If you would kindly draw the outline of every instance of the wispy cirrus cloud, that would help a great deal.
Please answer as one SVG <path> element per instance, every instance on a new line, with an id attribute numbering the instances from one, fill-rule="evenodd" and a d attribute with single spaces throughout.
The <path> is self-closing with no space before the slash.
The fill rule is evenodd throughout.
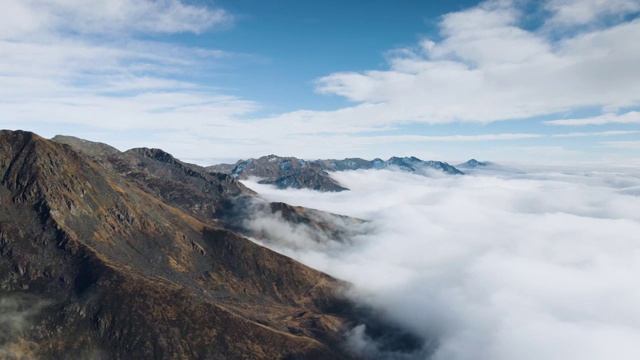
<path id="1" fill-rule="evenodd" d="M 631 130 L 629 131 L 614 131 L 592 132 L 579 132 L 559 134 L 553 134 L 552 137 L 559 138 L 584 137 L 599 136 L 610 136 L 629 135 L 636 134 L 640 133 L 640 131 Z"/>
<path id="2" fill-rule="evenodd" d="M 599 22 L 610 17 L 619 18 L 623 17 L 628 14 L 640 11 L 640 2 L 633 0 L 549 0 L 545 7 L 553 13 L 552 17 L 546 22 L 551 25 L 572 26 L 596 23 L 596 25 L 600 25 Z"/>
<path id="3" fill-rule="evenodd" d="M 604 114 L 599 116 L 582 118 L 567 119 L 563 119 L 544 121 L 544 123 L 550 125 L 573 126 L 595 125 L 614 124 L 640 124 L 640 112 L 636 111 L 631 111 L 621 114 Z"/>
<path id="4" fill-rule="evenodd" d="M 521 133 L 505 133 L 501 134 L 491 134 L 469 135 L 446 135 L 438 136 L 416 135 L 408 135 L 386 136 L 382 135 L 378 136 L 364 137 L 360 137 L 364 140 L 369 139 L 374 143 L 387 142 L 464 142 L 489 141 L 514 140 L 540 138 L 546 136 L 541 134 Z"/>
<path id="5" fill-rule="evenodd" d="M 233 23 L 234 17 L 224 10 L 186 4 L 180 0 L 113 0 L 109 1 L 51 0 L 6 0 L 0 20 L 0 38 L 14 38 L 24 35 L 37 35 L 43 32 L 72 32 L 78 34 L 97 34 L 105 36 L 117 36 L 130 33 L 171 33 L 188 32 L 199 33 L 215 26 L 227 26 Z"/>
<path id="6" fill-rule="evenodd" d="M 602 146 L 607 147 L 623 149 L 640 150 L 640 141 L 605 141 L 607 142 L 602 142 L 600 143 Z"/>

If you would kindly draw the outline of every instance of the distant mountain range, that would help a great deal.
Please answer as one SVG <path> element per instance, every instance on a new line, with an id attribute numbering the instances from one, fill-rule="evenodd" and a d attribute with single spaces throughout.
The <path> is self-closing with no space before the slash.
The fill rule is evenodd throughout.
<path id="1" fill-rule="evenodd" d="M 381 159 L 367 160 L 359 158 L 347 158 L 343 160 L 321 160 L 307 161 L 293 157 L 280 157 L 273 154 L 255 159 L 241 160 L 234 164 L 221 164 L 210 166 L 205 168 L 208 172 L 228 174 L 237 179 L 247 179 L 251 177 L 261 178 L 260 183 L 275 185 L 279 188 L 306 188 L 321 191 L 341 191 L 348 190 L 331 178 L 328 172 L 367 169 L 390 169 L 426 175 L 433 171 L 437 171 L 451 175 L 464 175 L 464 173 L 455 167 L 445 162 L 437 161 L 425 161 L 415 157 L 392 157 L 386 161 Z M 461 164 L 470 167 L 474 164 L 484 164 L 471 159 L 468 163 Z"/>
<path id="2" fill-rule="evenodd" d="M 281 221 L 318 235 L 317 241 L 336 241 L 363 221 L 285 204 L 266 202 L 231 176 L 207 171 L 198 166 L 182 162 L 160 149 L 140 148 L 122 152 L 107 145 L 59 135 L 51 141 L 25 131 L 0 131 L 0 358 L 87 359 L 357 359 L 345 345 L 345 333 L 357 325 L 365 323 L 368 334 L 393 349 L 420 346 L 421 340 L 373 315 L 371 311 L 344 298 L 341 291 L 349 285 L 250 241 L 249 236 L 270 242 L 270 233 L 244 227 L 245 219 L 274 216 Z"/>

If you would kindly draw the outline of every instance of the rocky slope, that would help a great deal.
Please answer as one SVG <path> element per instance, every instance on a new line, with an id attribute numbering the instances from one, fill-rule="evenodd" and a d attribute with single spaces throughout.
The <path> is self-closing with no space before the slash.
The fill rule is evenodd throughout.
<path id="1" fill-rule="evenodd" d="M 435 161 L 424 161 L 415 157 L 393 157 L 385 161 L 381 159 L 367 160 L 356 158 L 349 158 L 342 160 L 323 160 L 307 161 L 293 157 L 280 157 L 273 155 L 268 155 L 257 159 L 241 160 L 234 165 L 228 164 L 219 164 L 204 168 L 211 173 L 224 173 L 241 180 L 256 177 L 260 178 L 260 183 L 273 184 L 280 188 L 305 188 L 322 191 L 340 191 L 349 190 L 339 184 L 329 176 L 328 171 L 340 171 L 366 169 L 390 169 L 426 175 L 435 170 L 450 175 L 463 175 L 463 172 L 445 162 Z"/>
<path id="2" fill-rule="evenodd" d="M 142 190 L 166 203 L 183 211 L 203 222 L 215 224 L 248 236 L 258 237 L 266 241 L 270 241 L 252 227 L 247 227 L 247 219 L 262 217 L 275 217 L 289 223 L 293 226 L 305 228 L 306 232 L 318 240 L 322 238 L 331 238 L 336 234 L 350 233 L 350 229 L 344 227 L 350 227 L 359 222 L 345 224 L 343 216 L 324 213 L 325 223 L 332 223 L 331 227 L 319 225 L 314 219 L 318 217 L 316 211 L 304 208 L 295 208 L 298 215 L 295 219 L 286 217 L 294 208 L 286 204 L 269 204 L 257 197 L 255 193 L 227 174 L 208 172 L 205 168 L 177 160 L 171 155 L 159 149 L 137 148 L 122 152 L 108 152 L 96 157 L 97 150 L 109 145 L 88 141 L 68 136 L 56 136 L 52 140 L 68 144 L 75 150 L 96 160 L 96 164 L 108 171 L 114 172 L 134 183 Z M 283 206 L 290 208 L 283 212 Z"/>
<path id="3" fill-rule="evenodd" d="M 238 162 L 228 174 L 237 179 L 246 179 L 250 177 L 257 177 L 261 179 L 259 183 L 273 184 L 281 188 L 306 188 L 323 191 L 340 191 L 347 190 L 330 177 L 321 164 L 314 162 L 310 162 L 292 157 L 280 157 L 273 155 L 269 155 L 256 159 L 252 159 Z M 206 168 L 209 172 L 223 172 L 229 167 L 225 164 L 221 164 Z"/>
<path id="4" fill-rule="evenodd" d="M 66 144 L 76 149 L 81 149 L 83 153 L 93 158 L 98 159 L 103 159 L 121 152 L 119 150 L 107 144 L 96 142 L 86 140 L 75 137 L 62 135 L 55 135 L 51 140 L 62 144 Z"/>
<path id="5" fill-rule="evenodd" d="M 355 324 L 368 321 L 355 306 L 340 296 L 339 290 L 346 284 L 255 244 L 234 231 L 240 211 L 230 198 L 253 199 L 253 193 L 227 175 L 208 174 L 197 167 L 180 162 L 161 150 L 137 149 L 124 153 L 108 151 L 78 153 L 81 146 L 96 147 L 92 144 L 66 145 L 47 140 L 28 132 L 0 131 L 0 358 L 195 359 L 337 359 L 354 357 L 343 346 L 343 332 Z M 284 204 L 268 206 L 269 211 L 302 222 L 306 219 L 318 228 L 329 225 Z M 373 322 L 372 328 L 396 334 L 401 346 L 416 345 L 413 336 Z"/>

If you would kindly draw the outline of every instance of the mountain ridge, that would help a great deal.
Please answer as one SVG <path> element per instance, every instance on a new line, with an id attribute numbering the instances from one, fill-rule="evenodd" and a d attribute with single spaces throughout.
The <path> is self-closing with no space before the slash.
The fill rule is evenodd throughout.
<path id="1" fill-rule="evenodd" d="M 464 173 L 453 166 L 445 162 L 429 160 L 425 161 L 415 157 L 392 157 L 385 161 L 378 158 L 371 160 L 367 160 L 359 158 L 346 158 L 342 160 L 331 159 L 307 161 L 293 157 L 281 157 L 272 154 L 255 159 L 241 160 L 234 164 L 219 164 L 205 167 L 206 171 L 213 172 L 226 173 L 237 179 L 244 180 L 253 177 L 260 178 L 259 182 L 265 184 L 272 184 L 282 189 L 289 188 L 305 188 L 327 192 L 335 192 L 348 190 L 330 177 L 328 171 L 342 171 L 366 169 L 393 169 L 425 175 L 434 170 L 450 175 L 464 175 Z"/>
<path id="2" fill-rule="evenodd" d="M 69 145 L 57 143 L 23 131 L 0 131 L 0 300 L 9 316 L 20 317 L 21 321 L 7 325 L 0 321 L 0 350 L 9 357 L 80 358 L 286 358 L 309 359 L 358 358 L 344 348 L 344 330 L 361 322 L 353 305 L 339 294 L 347 284 L 258 245 L 230 229 L 224 217 L 216 217 L 218 213 L 192 210 L 193 202 L 181 202 L 179 197 L 197 193 L 208 186 L 215 188 L 208 196 L 217 200 L 236 195 L 249 199 L 256 196 L 228 176 L 222 177 L 229 187 L 216 182 L 218 178 L 152 149 L 121 153 L 84 155 Z M 290 207 L 283 203 L 271 211 L 283 212 Z M 186 184 L 171 198 L 174 184 Z M 296 210 L 296 216 L 306 219 L 304 210 Z M 192 179 L 190 184 L 178 179 Z"/>

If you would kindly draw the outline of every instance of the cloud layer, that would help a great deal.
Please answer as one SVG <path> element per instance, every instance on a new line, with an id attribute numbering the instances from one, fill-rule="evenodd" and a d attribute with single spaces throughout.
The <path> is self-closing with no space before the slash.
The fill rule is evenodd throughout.
<path id="1" fill-rule="evenodd" d="M 353 191 L 333 194 L 301 190 L 283 191 L 255 183 L 247 183 L 267 198 L 368 219 L 370 231 L 339 247 L 302 246 L 299 237 L 292 237 L 288 246 L 286 231 L 282 232 L 278 243 L 268 245 L 307 264 L 354 283 L 355 289 L 351 296 L 380 310 L 381 315 L 392 319 L 415 331 L 437 347 L 431 359 L 637 359 L 640 355 L 640 289 L 637 278 L 640 268 L 640 244 L 637 235 L 640 231 L 640 174 L 633 168 L 613 168 L 595 170 L 556 168 L 533 168 L 516 171 L 505 168 L 496 168 L 464 177 L 431 178 L 387 171 L 364 171 L 336 173 L 335 178 Z M 359 348 L 372 350 L 361 330 L 355 329 L 352 340 Z M 416 358 L 426 358 L 426 354 L 414 354 Z"/>

